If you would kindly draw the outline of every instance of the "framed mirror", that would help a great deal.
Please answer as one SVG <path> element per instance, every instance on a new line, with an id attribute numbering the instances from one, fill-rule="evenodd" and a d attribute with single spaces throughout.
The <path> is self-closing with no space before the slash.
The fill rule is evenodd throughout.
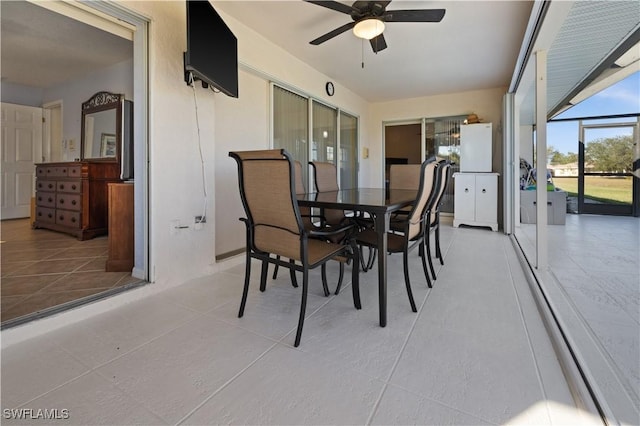
<path id="1" fill-rule="evenodd" d="M 122 124 L 124 95 L 102 91 L 95 94 L 88 100 L 82 104 L 81 140 L 81 160 L 99 160 L 119 162 L 121 158 Z"/>

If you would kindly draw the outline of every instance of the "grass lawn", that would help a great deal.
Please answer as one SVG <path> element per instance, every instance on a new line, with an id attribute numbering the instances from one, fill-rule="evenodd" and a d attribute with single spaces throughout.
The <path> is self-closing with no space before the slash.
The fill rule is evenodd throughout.
<path id="1" fill-rule="evenodd" d="M 617 204 L 632 204 L 632 177 L 585 176 L 585 199 L 589 198 L 595 201 Z M 578 177 L 554 177 L 553 181 L 556 187 L 565 191 L 574 196 L 578 195 Z"/>

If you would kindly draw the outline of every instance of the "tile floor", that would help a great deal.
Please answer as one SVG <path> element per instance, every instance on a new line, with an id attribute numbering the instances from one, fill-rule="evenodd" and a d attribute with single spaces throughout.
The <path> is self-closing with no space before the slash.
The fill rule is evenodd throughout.
<path id="1" fill-rule="evenodd" d="M 563 306 L 560 299 L 567 299 L 566 309 L 558 309 L 559 318 L 568 326 L 578 350 L 584 353 L 584 358 L 615 411 L 621 422 L 640 425 L 640 219 L 631 217 L 568 214 L 564 226 L 549 226 L 548 236 L 550 277 L 549 290 L 553 290 L 552 285 L 557 283 L 559 287 L 553 294 L 558 306 Z M 528 257 L 535 259 L 535 225 L 522 225 L 521 240 Z M 619 382 L 622 389 L 613 393 L 614 384 L 606 381 Z M 624 407 L 615 408 L 623 399 L 628 400 Z M 574 312 L 579 321 L 572 321 Z"/>
<path id="2" fill-rule="evenodd" d="M 259 267 L 255 263 L 245 317 L 237 318 L 245 266 L 241 265 L 195 280 L 31 340 L 9 346 L 2 351 L 2 394 L 3 424 L 30 424 L 34 421 L 11 418 L 5 409 L 57 409 L 70 418 L 51 422 L 63 424 L 408 424 L 602 424 L 576 408 L 508 237 L 484 229 L 442 227 L 445 266 L 439 267 L 434 289 L 427 289 L 415 251 L 410 268 L 418 313 L 411 312 L 403 281 L 401 255 L 389 257 L 388 326 L 378 327 L 377 276 L 371 273 L 361 274 L 362 310 L 354 310 L 348 285 L 338 296 L 323 297 L 318 272 L 313 273 L 301 346 L 293 348 L 301 290 L 293 288 L 284 272 L 261 293 L 258 289 Z M 338 268 L 331 269 L 334 280 Z"/>
<path id="3" fill-rule="evenodd" d="M 0 284 L 1 306 L 1 322 L 13 320 L 26 315 L 44 311 L 55 306 L 138 281 L 127 272 L 104 272 L 108 249 L 108 240 L 106 236 L 80 242 L 74 237 L 61 233 L 40 229 L 31 229 L 29 219 L 4 220 L 0 223 L 1 241 L 1 279 Z"/>

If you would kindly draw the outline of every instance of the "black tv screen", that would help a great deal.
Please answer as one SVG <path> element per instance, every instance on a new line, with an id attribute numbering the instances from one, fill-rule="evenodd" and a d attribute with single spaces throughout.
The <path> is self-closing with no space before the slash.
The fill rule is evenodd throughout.
<path id="1" fill-rule="evenodd" d="M 238 78 L 237 39 L 229 28 L 207 0 L 198 1 L 194 0 L 186 0 L 187 51 L 184 56 L 187 84 L 192 84 L 189 77 L 190 72 L 194 77 L 232 97 L 238 97 Z"/>

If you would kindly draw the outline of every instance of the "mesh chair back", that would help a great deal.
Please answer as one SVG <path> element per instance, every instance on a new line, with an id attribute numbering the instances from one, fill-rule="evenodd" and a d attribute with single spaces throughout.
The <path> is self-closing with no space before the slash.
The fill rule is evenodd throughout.
<path id="1" fill-rule="evenodd" d="M 439 183 L 431 211 L 430 216 L 430 223 L 434 223 L 437 219 L 437 214 L 444 194 L 448 183 L 450 178 L 450 174 L 451 164 L 447 163 L 443 163 L 438 169 L 439 169 L 438 173 L 440 174 L 439 179 Z"/>
<path id="2" fill-rule="evenodd" d="M 337 179 L 337 169 L 334 164 L 326 162 L 310 162 L 314 170 L 314 176 L 316 191 L 319 192 L 338 191 L 339 189 Z"/>
<path id="3" fill-rule="evenodd" d="M 300 246 L 301 219 L 295 198 L 294 165 L 289 155 L 283 150 L 267 150 L 269 151 L 238 152 L 230 153 L 238 161 L 240 173 L 239 178 L 241 195 L 249 223 L 252 239 L 249 243 L 257 250 L 278 255 L 297 260 L 301 259 Z"/>
<path id="4" fill-rule="evenodd" d="M 423 163 L 421 167 L 420 185 L 416 202 L 409 216 L 408 225 L 409 227 L 407 236 L 410 240 L 419 235 L 423 228 L 423 225 L 421 220 L 424 213 L 433 199 L 433 191 L 435 186 L 438 168 L 437 163 L 432 161 Z"/>

